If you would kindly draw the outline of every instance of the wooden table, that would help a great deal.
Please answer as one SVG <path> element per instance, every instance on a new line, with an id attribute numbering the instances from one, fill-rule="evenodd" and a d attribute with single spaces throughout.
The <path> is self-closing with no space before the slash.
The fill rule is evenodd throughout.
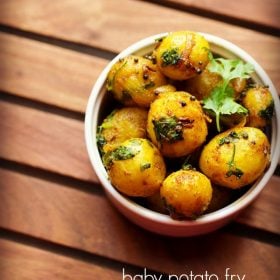
<path id="1" fill-rule="evenodd" d="M 89 163 L 84 141 L 83 124 L 86 103 L 94 82 L 109 60 L 125 47 L 146 36 L 162 32 L 186 29 L 211 33 L 232 41 L 248 52 L 265 68 L 279 91 L 280 87 L 280 38 L 279 4 L 277 0 L 239 1 L 206 0 L 202 1 L 181 0 L 157 1 L 117 0 L 63 0 L 57 1 L 41 0 L 1 0 L 0 5 L 0 128 L 1 134 L 0 157 L 0 279 L 102 279 L 124 279 L 122 271 L 138 280 L 143 279 L 145 270 L 157 277 L 177 274 L 171 279 L 187 279 L 183 274 L 203 275 L 195 278 L 214 280 L 216 276 L 206 278 L 205 274 L 214 274 L 225 280 L 225 270 L 244 279 L 279 279 L 280 267 L 280 224 L 279 217 L 280 185 L 279 168 L 269 182 L 259 198 L 232 223 L 219 231 L 205 236 L 179 239 L 159 236 L 142 230 L 128 221 L 114 209 L 108 201 Z"/>

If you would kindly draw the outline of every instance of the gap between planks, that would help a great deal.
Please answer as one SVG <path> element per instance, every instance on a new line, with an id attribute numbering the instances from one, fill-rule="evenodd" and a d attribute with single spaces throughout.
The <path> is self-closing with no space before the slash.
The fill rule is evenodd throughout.
<path id="1" fill-rule="evenodd" d="M 2 240 L 6 240 L 27 247 L 47 252 L 54 256 L 57 255 L 65 257 L 84 263 L 91 264 L 96 269 L 97 267 L 103 271 L 112 271 L 116 272 L 115 274 L 120 276 L 124 266 L 127 273 L 134 274 L 138 274 L 143 272 L 142 268 L 137 266 L 121 262 L 88 252 L 75 248 L 62 245 L 42 239 L 35 238 L 29 235 L 5 229 L 0 227 L 0 244 Z M 148 270 L 148 272 L 157 275 L 161 274 L 159 271 Z"/>
<path id="2" fill-rule="evenodd" d="M 194 5 L 193 6 L 191 2 L 187 3 L 183 1 L 161 0 L 135 0 L 138 1 L 152 3 L 156 5 L 161 6 L 167 7 L 179 11 L 183 11 L 199 16 L 222 22 L 257 31 L 262 33 L 271 35 L 279 38 L 280 32 L 280 28 L 271 24 L 262 23 L 257 21 L 253 21 L 251 18 L 246 19 L 245 17 L 241 18 L 240 16 L 233 14 L 231 15 L 227 13 L 223 13 L 219 11 L 215 11 L 214 9 L 209 9 L 208 7 L 204 7 L 203 4 Z"/>
<path id="3" fill-rule="evenodd" d="M 39 34 L 31 31 L 21 30 L 17 28 L 3 24 L 0 24 L 0 32 L 18 36 L 19 37 L 28 39 L 44 43 L 74 51 L 102 58 L 107 60 L 111 60 L 118 54 L 112 51 L 92 46 L 77 42 L 73 42 L 69 40 Z"/>

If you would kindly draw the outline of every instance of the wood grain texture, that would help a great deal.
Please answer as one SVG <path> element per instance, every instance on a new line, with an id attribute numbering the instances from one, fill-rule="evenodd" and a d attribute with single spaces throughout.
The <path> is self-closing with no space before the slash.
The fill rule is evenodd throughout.
<path id="1" fill-rule="evenodd" d="M 24 30 L 62 39 L 69 41 L 81 43 L 96 47 L 118 52 L 122 50 L 131 44 L 147 36 L 162 32 L 186 29 L 211 33 L 231 41 L 250 53 L 268 72 L 278 89 L 280 88 L 279 69 L 280 52 L 279 54 L 280 39 L 269 35 L 265 35 L 258 32 L 209 19 L 193 15 L 189 13 L 174 10 L 145 2 L 137 1 L 121 0 L 117 1 L 113 0 L 82 0 L 78 1 L 62 0 L 50 5 L 48 0 L 37 1 L 35 0 L 12 0 L 8 1 L 0 1 L 0 23 L 8 25 Z"/>
<path id="2" fill-rule="evenodd" d="M 240 2 L 240 1 L 209 0 L 202 0 L 198 1 L 194 0 L 164 0 L 163 2 L 179 4 L 183 7 L 192 8 L 197 8 L 198 10 L 211 12 L 217 14 L 234 18 L 255 24 L 258 24 L 270 27 L 276 28 L 280 31 L 280 23 L 279 19 L 280 9 L 279 0 L 269 0 L 265 1 L 259 0 L 249 0 Z"/>
<path id="3" fill-rule="evenodd" d="M 168 273 L 186 273 L 192 269 L 195 273 L 201 273 L 206 270 L 222 275 L 227 266 L 236 272 L 246 274 L 248 279 L 267 279 L 266 275 L 276 275 L 279 271 L 278 260 L 280 256 L 280 252 L 278 248 L 252 240 L 218 232 L 201 237 L 185 238 L 178 239 L 163 237 L 149 233 L 133 225 L 124 218 L 115 210 L 104 196 L 91 194 L 65 186 L 5 170 L 0 168 L 0 226 L 9 229 L 61 244 L 80 249 L 120 261 Z M 254 270 L 250 269 L 254 265 Z"/>
<path id="4" fill-rule="evenodd" d="M 90 94 L 92 86 L 100 73 L 107 63 L 105 59 L 100 58 L 57 47 L 12 35 L 8 35 L 0 32 L 0 90 L 6 91 L 14 94 L 72 110 L 81 112 L 85 111 L 87 100 Z"/>
<path id="5" fill-rule="evenodd" d="M 263 191 L 259 196 L 256 202 L 251 205 L 239 216 L 237 220 L 238 222 L 253 226 L 261 229 L 265 229 L 280 234 L 280 222 L 278 217 L 277 219 L 277 215 L 279 215 L 280 207 L 279 208 L 280 194 L 279 190 L 280 184 L 280 177 L 273 176 L 266 187 L 265 187 Z"/>
<path id="6" fill-rule="evenodd" d="M 0 102 L 0 125 L 1 137 L 0 154 L 2 158 L 22 163 L 68 176 L 89 181 L 97 182 L 97 178 L 90 165 L 85 146 L 84 135 L 84 130 L 83 123 L 80 121 L 56 115 L 46 112 L 40 111 L 36 109 L 25 107 L 7 102 Z"/>
<path id="7" fill-rule="evenodd" d="M 0 239 L 0 280 L 29 280 L 34 279 L 38 280 L 55 279 L 63 280 L 78 279 L 87 280 L 98 279 L 102 280 L 115 279 L 121 279 L 121 272 L 113 270 L 107 267 L 103 267 L 95 264 L 91 264 L 64 256 L 60 255 L 40 249 L 21 244 L 8 240 Z"/>

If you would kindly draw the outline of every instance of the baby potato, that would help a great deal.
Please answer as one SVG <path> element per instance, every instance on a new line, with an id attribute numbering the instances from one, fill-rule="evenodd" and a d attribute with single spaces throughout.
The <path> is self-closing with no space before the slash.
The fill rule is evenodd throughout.
<path id="1" fill-rule="evenodd" d="M 172 92 L 170 93 L 164 93 L 159 95 L 159 96 L 151 105 L 148 115 L 147 129 L 148 135 L 153 143 L 158 147 L 163 155 L 169 157 L 179 157 L 187 155 L 191 153 L 204 143 L 206 138 L 208 131 L 205 117 L 200 104 L 195 98 L 195 97 L 185 92 Z"/>
<path id="2" fill-rule="evenodd" d="M 213 89 L 217 86 L 222 82 L 222 78 L 219 74 L 210 72 L 206 68 L 201 74 L 192 78 L 187 80 L 186 83 L 186 91 L 187 91 L 193 94 L 198 100 L 202 100 L 210 95 Z"/>
<path id="3" fill-rule="evenodd" d="M 176 89 L 173 85 L 169 84 L 165 85 L 159 87 L 154 90 L 155 95 L 158 95 L 162 93 L 171 92 L 175 92 L 176 90 Z"/>
<path id="4" fill-rule="evenodd" d="M 160 190 L 160 194 L 166 205 L 170 213 L 171 217 L 176 219 L 181 218 L 195 218 L 203 213 L 207 208 L 211 200 L 212 196 L 212 189 L 210 181 L 205 175 L 197 171 L 191 170 L 180 170 L 170 174 L 164 181 Z"/>
<path id="5" fill-rule="evenodd" d="M 148 111 L 142 108 L 132 107 L 126 107 L 114 110 L 111 114 L 104 119 L 102 123 L 98 128 L 97 139 L 97 143 L 99 148 L 102 153 L 105 153 L 114 149 L 127 139 L 134 138 L 146 138 L 146 129 L 147 117 Z"/>
<path id="6" fill-rule="evenodd" d="M 209 44 L 203 36 L 195 32 L 187 31 L 180 31 L 171 33 L 164 38 L 162 40 L 156 48 L 155 53 L 157 64 L 163 74 L 172 79 L 177 80 L 185 80 L 190 78 L 196 75 L 201 73 L 204 68 L 205 68 L 209 61 L 208 53 L 209 51 Z"/>
<path id="7" fill-rule="evenodd" d="M 237 189 L 252 183 L 262 174 L 269 163 L 270 153 L 270 144 L 265 134 L 259 129 L 251 127 L 244 127 L 240 128 L 233 128 L 215 136 L 203 149 L 199 161 L 199 166 L 202 172 L 215 184 L 233 189 Z"/>
<path id="8" fill-rule="evenodd" d="M 202 100 L 210 95 L 214 88 L 222 84 L 222 77 L 217 73 L 210 72 L 207 68 L 200 74 L 186 81 L 186 91 L 189 92 L 195 96 L 198 100 Z M 245 89 L 247 82 L 246 84 L 246 79 L 238 78 L 234 78 L 229 84 L 229 86 L 233 88 L 235 98 L 239 97 L 240 93 Z"/>
<path id="9" fill-rule="evenodd" d="M 108 75 L 107 82 L 107 90 L 112 92 L 115 99 L 119 101 L 123 104 L 127 106 L 132 106 L 149 107 L 150 103 L 154 100 L 156 96 L 154 90 L 158 87 L 166 84 L 166 79 L 162 73 L 159 70 L 156 64 L 155 64 L 150 60 L 143 57 L 131 55 L 127 57 L 120 60 L 114 64 L 110 71 Z"/>
<path id="10" fill-rule="evenodd" d="M 146 197 L 155 194 L 160 188 L 166 174 L 166 167 L 163 159 L 157 148 L 147 139 L 133 138 L 123 142 L 120 146 L 104 155 L 103 160 L 105 166 L 108 172 L 109 177 L 112 183 L 120 192 L 129 196 L 140 197 Z"/>
<path id="11" fill-rule="evenodd" d="M 254 88 L 250 88 L 245 94 L 245 96 L 242 101 L 243 106 L 248 109 L 249 113 L 247 125 L 248 126 L 259 128 L 263 128 L 270 123 L 273 113 L 274 108 L 274 104 L 272 96 L 268 88 L 266 87 L 259 86 Z"/>

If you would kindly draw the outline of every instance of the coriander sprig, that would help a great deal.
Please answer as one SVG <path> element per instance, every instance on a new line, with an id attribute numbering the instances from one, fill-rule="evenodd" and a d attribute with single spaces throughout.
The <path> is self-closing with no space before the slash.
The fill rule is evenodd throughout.
<path id="1" fill-rule="evenodd" d="M 203 100 L 203 108 L 215 114 L 217 130 L 220 132 L 221 130 L 220 123 L 220 119 L 221 115 L 243 114 L 247 114 L 248 110 L 234 100 L 234 93 L 233 89 L 229 85 L 230 81 L 236 78 L 249 78 L 254 69 L 252 65 L 244 62 L 238 59 L 230 59 L 218 58 L 214 59 L 211 53 L 209 65 L 207 69 L 211 72 L 219 74 L 222 78 L 222 83 L 213 89 L 209 97 Z"/>

